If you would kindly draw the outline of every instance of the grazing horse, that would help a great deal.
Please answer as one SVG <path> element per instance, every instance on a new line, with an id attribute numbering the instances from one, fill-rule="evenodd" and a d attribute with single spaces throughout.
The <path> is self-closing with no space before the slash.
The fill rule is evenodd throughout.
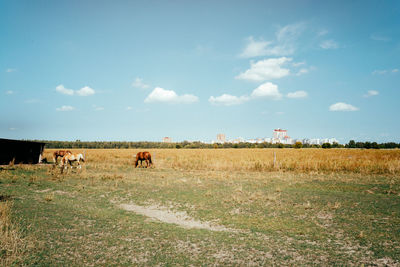
<path id="1" fill-rule="evenodd" d="M 135 165 L 135 169 L 138 165 L 138 161 L 140 161 L 140 165 L 142 166 L 142 162 L 145 161 L 147 166 L 145 167 L 147 168 L 152 165 L 153 165 L 152 159 L 151 158 L 151 154 L 149 152 L 145 151 L 146 152 L 138 152 L 136 156 Z"/>
<path id="2" fill-rule="evenodd" d="M 57 161 L 58 157 L 64 158 L 63 157 L 67 154 L 71 154 L 73 153 L 69 150 L 58 150 L 54 152 L 53 155 L 53 159 L 55 164 L 57 164 Z"/>
<path id="3" fill-rule="evenodd" d="M 82 168 L 80 161 L 85 162 L 85 157 L 81 154 L 74 154 L 71 153 L 64 155 L 60 163 L 61 169 L 61 173 L 63 173 L 63 169 L 67 169 L 68 163 L 70 164 L 72 170 L 72 162 L 76 161 L 78 165 L 78 168 L 81 169 L 81 166 Z"/>

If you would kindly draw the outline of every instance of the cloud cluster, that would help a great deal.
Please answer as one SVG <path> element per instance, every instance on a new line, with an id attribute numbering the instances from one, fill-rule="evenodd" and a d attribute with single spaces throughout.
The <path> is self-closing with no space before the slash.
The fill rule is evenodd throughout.
<path id="1" fill-rule="evenodd" d="M 95 94 L 95 90 L 87 86 L 84 87 L 79 90 L 75 90 L 66 88 L 61 84 L 56 87 L 56 91 L 62 94 L 69 95 L 87 96 L 89 96 Z"/>
<path id="2" fill-rule="evenodd" d="M 224 94 L 220 96 L 215 97 L 211 96 L 208 101 L 214 105 L 218 105 L 229 106 L 242 104 L 248 101 L 257 99 L 261 99 L 280 100 L 283 98 L 283 94 L 279 90 L 277 85 L 270 82 L 267 82 L 262 84 L 253 90 L 250 96 L 246 95 L 238 96 L 228 94 Z M 289 93 L 286 97 L 293 98 L 299 98 L 306 97 L 307 93 L 304 91 L 296 91 L 298 92 Z"/>
<path id="3" fill-rule="evenodd" d="M 172 104 L 181 103 L 187 103 L 185 104 L 193 103 L 198 101 L 198 97 L 194 95 L 188 94 L 180 95 L 176 94 L 176 92 L 172 90 L 167 90 L 160 87 L 156 87 L 146 98 L 143 102 L 150 103 L 156 102 L 167 103 L 174 103 Z"/>

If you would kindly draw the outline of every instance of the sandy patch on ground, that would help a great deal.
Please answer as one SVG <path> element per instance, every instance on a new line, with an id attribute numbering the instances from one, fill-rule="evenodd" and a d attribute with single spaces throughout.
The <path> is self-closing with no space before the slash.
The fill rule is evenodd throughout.
<path id="1" fill-rule="evenodd" d="M 47 189 L 41 190 L 36 190 L 33 192 L 39 193 L 43 193 L 51 191 L 53 189 L 48 188 Z"/>
<path id="2" fill-rule="evenodd" d="M 175 224 L 179 226 L 187 229 L 191 229 L 195 228 L 200 229 L 204 229 L 214 231 L 227 231 L 231 232 L 233 231 L 223 226 L 213 225 L 208 222 L 202 222 L 194 219 L 187 215 L 186 212 L 175 212 L 171 211 L 164 207 L 160 206 L 150 205 L 152 206 L 142 206 L 131 204 L 120 204 L 119 207 L 123 209 L 128 211 L 132 211 L 138 214 L 143 215 L 156 220 L 166 223 Z"/>

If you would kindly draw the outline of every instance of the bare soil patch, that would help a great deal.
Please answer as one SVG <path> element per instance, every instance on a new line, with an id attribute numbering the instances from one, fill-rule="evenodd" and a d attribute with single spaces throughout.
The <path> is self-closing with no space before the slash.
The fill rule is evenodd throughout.
<path id="1" fill-rule="evenodd" d="M 191 229 L 195 228 L 200 229 L 204 229 L 212 231 L 227 231 L 232 232 L 232 230 L 227 228 L 223 226 L 211 224 L 210 222 L 202 222 L 194 219 L 187 215 L 186 212 L 174 212 L 170 210 L 165 207 L 152 205 L 150 206 L 141 206 L 133 204 L 120 204 L 119 207 L 123 209 L 128 211 L 132 211 L 138 214 L 143 215 L 148 217 L 165 223 L 174 224 L 187 229 Z"/>

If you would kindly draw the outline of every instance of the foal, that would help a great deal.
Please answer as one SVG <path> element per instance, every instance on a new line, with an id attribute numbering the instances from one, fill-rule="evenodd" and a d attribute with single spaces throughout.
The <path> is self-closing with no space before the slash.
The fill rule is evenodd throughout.
<path id="1" fill-rule="evenodd" d="M 66 154 L 62 159 L 60 163 L 61 163 L 61 173 L 63 173 L 63 170 L 68 168 L 68 162 L 70 165 L 72 170 L 72 162 L 76 161 L 78 165 L 78 168 L 81 169 L 82 165 L 81 167 L 80 161 L 85 162 L 84 156 L 81 154 L 76 154 L 68 153 L 70 154 Z"/>

